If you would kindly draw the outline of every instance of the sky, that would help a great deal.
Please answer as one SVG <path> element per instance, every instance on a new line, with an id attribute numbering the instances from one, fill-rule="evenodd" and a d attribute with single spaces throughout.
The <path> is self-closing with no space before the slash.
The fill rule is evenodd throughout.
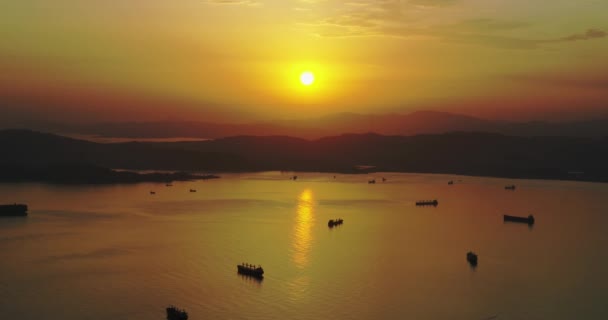
<path id="1" fill-rule="evenodd" d="M 309 118 L 340 112 L 371 113 L 407 113 L 420 110 L 455 112 L 488 118 L 527 120 L 560 120 L 608 118 L 608 1 L 602 0 L 375 0 L 188 0 L 172 1 L 150 0 L 20 0 L 0 2 L 0 97 L 1 125 L 46 121 L 84 123 L 103 121 L 143 121 L 174 120 L 244 122 L 266 119 L 286 119 Z M 314 73 L 315 81 L 310 87 L 300 84 L 299 77 L 305 70 Z"/>

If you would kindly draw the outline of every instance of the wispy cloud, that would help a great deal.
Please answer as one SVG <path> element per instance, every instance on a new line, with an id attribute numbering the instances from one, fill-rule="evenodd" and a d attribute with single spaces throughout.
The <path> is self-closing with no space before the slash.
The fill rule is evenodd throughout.
<path id="1" fill-rule="evenodd" d="M 461 1 L 459 0 L 409 0 L 408 3 L 414 5 L 432 7 L 446 6 L 455 4 Z"/>
<path id="2" fill-rule="evenodd" d="M 344 37 L 385 36 L 405 38 L 410 37 L 428 37 L 438 39 L 442 41 L 485 46 L 506 49 L 535 49 L 551 43 L 560 43 L 598 39 L 608 37 L 608 33 L 603 30 L 592 28 L 583 33 L 578 33 L 562 37 L 550 39 L 535 36 L 530 32 L 522 33 L 517 30 L 531 27 L 533 23 L 517 20 L 483 18 L 465 19 L 455 23 L 437 24 L 437 19 L 425 21 L 416 15 L 420 6 L 429 7 L 424 11 L 435 17 L 435 9 L 437 14 L 449 9 L 444 7 L 461 5 L 463 1 L 457 0 L 353 0 L 348 2 L 333 3 L 332 10 L 318 10 L 322 13 L 311 21 L 303 23 L 304 27 L 311 33 L 321 37 Z M 310 8 L 322 5 L 319 0 L 299 0 Z"/>
<path id="3" fill-rule="evenodd" d="M 515 74 L 503 76 L 505 79 L 521 83 L 532 84 L 541 84 L 551 86 L 566 88 L 577 88 L 606 91 L 608 88 L 608 75 L 602 72 L 592 73 L 560 73 L 552 72 L 554 73 L 530 74 Z"/>
<path id="4" fill-rule="evenodd" d="M 261 4 L 261 2 L 260 1 L 250 0 L 207 0 L 206 2 L 210 4 L 219 5 L 240 5 L 253 6 L 257 6 Z"/>
<path id="5" fill-rule="evenodd" d="M 606 31 L 597 29 L 589 29 L 584 33 L 578 34 L 574 34 L 557 40 L 560 41 L 572 41 L 589 40 L 593 39 L 604 38 L 608 36 L 608 34 Z"/>

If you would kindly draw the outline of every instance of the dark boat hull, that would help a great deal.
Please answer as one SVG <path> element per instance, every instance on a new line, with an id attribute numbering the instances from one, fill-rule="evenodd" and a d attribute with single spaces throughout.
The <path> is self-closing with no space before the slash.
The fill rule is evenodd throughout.
<path id="1" fill-rule="evenodd" d="M 0 216 L 27 216 L 27 213 L 28 209 L 27 205 L 19 204 L 14 204 L 10 205 L 0 205 Z"/>
<path id="2" fill-rule="evenodd" d="M 525 217 L 512 216 L 508 215 L 504 215 L 503 217 L 503 221 L 507 222 L 511 222 L 524 223 L 531 225 L 534 224 L 535 220 L 533 216 Z"/>
<path id="3" fill-rule="evenodd" d="M 331 227 L 337 226 L 343 224 L 343 220 L 341 219 L 337 219 L 339 220 L 329 220 L 328 225 L 328 227 L 333 228 Z"/>
<path id="4" fill-rule="evenodd" d="M 188 318 L 188 313 L 183 310 L 181 310 L 175 307 L 171 306 L 171 307 L 166 308 L 167 316 L 167 320 L 187 320 Z"/>
<path id="5" fill-rule="evenodd" d="M 471 252 L 470 252 L 468 253 L 467 254 L 467 260 L 471 265 L 476 266 L 478 261 L 478 259 L 477 255 Z"/>
<path id="6" fill-rule="evenodd" d="M 259 278 L 263 277 L 264 272 L 262 268 L 252 268 L 240 265 L 237 265 L 237 269 L 239 274 L 241 274 Z"/>
<path id="7" fill-rule="evenodd" d="M 436 200 L 432 200 L 434 201 L 418 201 L 416 202 L 416 206 L 436 206 L 438 205 L 438 201 Z"/>

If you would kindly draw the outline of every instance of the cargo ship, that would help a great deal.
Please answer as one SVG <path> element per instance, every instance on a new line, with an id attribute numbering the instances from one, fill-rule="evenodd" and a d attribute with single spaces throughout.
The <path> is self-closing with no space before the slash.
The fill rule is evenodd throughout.
<path id="1" fill-rule="evenodd" d="M 343 219 L 339 218 L 341 219 L 337 219 L 333 220 L 333 219 L 328 221 L 328 227 L 332 228 L 332 227 L 340 225 L 344 224 L 343 223 Z"/>
<path id="2" fill-rule="evenodd" d="M 186 320 L 188 319 L 188 315 L 186 311 L 178 308 L 174 306 L 170 306 L 166 308 L 167 316 L 167 320 Z"/>
<path id="3" fill-rule="evenodd" d="M 422 200 L 420 201 L 416 201 L 416 206 L 436 206 L 438 205 L 438 201 L 436 200 Z"/>
<path id="4" fill-rule="evenodd" d="M 264 273 L 264 272 L 263 268 L 259 265 L 257 266 L 245 263 L 241 263 L 243 264 L 237 265 L 237 267 L 238 273 L 255 277 L 262 278 Z"/>
<path id="5" fill-rule="evenodd" d="M 503 219 L 505 222 L 513 222 L 526 223 L 530 225 L 534 224 L 535 223 L 535 219 L 533 215 L 529 215 L 528 217 L 523 217 L 507 215 L 505 215 L 504 214 Z"/>

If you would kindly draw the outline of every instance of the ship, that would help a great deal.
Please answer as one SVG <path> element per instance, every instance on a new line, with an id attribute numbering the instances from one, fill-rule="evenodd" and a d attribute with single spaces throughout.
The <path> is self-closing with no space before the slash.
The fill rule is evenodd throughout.
<path id="1" fill-rule="evenodd" d="M 333 228 L 335 226 L 342 225 L 343 223 L 343 219 L 339 218 L 341 219 L 333 219 L 328 221 L 328 227 Z"/>
<path id="2" fill-rule="evenodd" d="M 191 194 L 192 193 L 197 192 L 197 190 L 195 189 L 190 189 Z"/>
<path id="3" fill-rule="evenodd" d="M 188 319 L 188 315 L 186 311 L 178 308 L 174 306 L 170 306 L 166 308 L 167 316 L 167 320 L 186 320 Z"/>
<path id="4" fill-rule="evenodd" d="M 513 192 L 516 188 L 516 186 L 514 185 L 507 185 L 509 186 L 505 186 L 505 190 L 513 190 Z"/>
<path id="5" fill-rule="evenodd" d="M 24 204 L 18 204 L 14 204 L 0 205 L 0 216 L 27 216 L 28 206 Z"/>
<path id="6" fill-rule="evenodd" d="M 263 268 L 259 265 L 257 266 L 246 263 L 241 263 L 243 264 L 237 265 L 237 267 L 238 273 L 251 276 L 253 277 L 262 278 L 264 273 L 264 272 Z"/>
<path id="7" fill-rule="evenodd" d="M 474 252 L 470 251 L 469 251 L 466 256 L 467 261 L 473 266 L 476 266 L 478 261 L 478 257 Z"/>
<path id="8" fill-rule="evenodd" d="M 421 201 L 416 201 L 416 206 L 436 206 L 438 205 L 438 201 L 436 200 L 419 200 Z"/>
<path id="9" fill-rule="evenodd" d="M 513 222 L 526 223 L 530 225 L 534 224 L 535 223 L 535 219 L 533 215 L 529 215 L 528 217 L 523 217 L 507 215 L 505 215 L 504 214 L 503 219 L 505 222 Z"/>

